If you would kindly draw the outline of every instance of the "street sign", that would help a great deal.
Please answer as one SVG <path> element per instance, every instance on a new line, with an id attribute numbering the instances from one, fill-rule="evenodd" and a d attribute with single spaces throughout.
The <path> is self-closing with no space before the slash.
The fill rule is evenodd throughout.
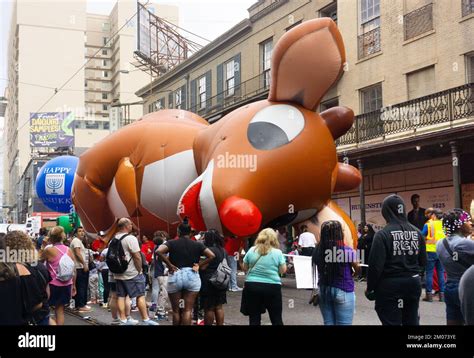
<path id="1" fill-rule="evenodd" d="M 111 133 L 115 132 L 116 131 L 120 128 L 121 119 L 122 115 L 122 108 L 120 107 L 115 107 L 111 106 L 109 112 L 109 117 L 110 121 L 109 128 Z"/>

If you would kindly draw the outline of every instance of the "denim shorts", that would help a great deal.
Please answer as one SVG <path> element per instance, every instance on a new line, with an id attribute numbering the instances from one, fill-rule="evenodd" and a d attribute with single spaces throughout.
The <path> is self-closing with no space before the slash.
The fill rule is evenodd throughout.
<path id="1" fill-rule="evenodd" d="M 184 290 L 191 292 L 199 292 L 201 287 L 201 281 L 199 273 L 194 271 L 191 267 L 185 267 L 180 269 L 172 274 L 170 273 L 168 278 L 168 282 L 167 289 L 168 293 L 175 293 Z"/>
<path id="2" fill-rule="evenodd" d="M 145 295 L 145 276 L 142 274 L 140 274 L 135 277 L 129 280 L 116 280 L 116 292 L 118 297 L 126 297 L 127 295 L 131 298 L 140 297 Z"/>

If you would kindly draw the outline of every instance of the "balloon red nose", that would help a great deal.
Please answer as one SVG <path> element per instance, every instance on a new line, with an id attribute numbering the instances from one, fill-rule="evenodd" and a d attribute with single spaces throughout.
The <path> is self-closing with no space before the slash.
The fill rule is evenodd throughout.
<path id="1" fill-rule="evenodd" d="M 256 233 L 260 227 L 262 220 L 262 215 L 259 209 L 252 201 L 235 196 L 231 196 L 223 201 L 219 209 L 219 215 L 222 223 L 229 231 L 238 236 L 247 236 Z"/>

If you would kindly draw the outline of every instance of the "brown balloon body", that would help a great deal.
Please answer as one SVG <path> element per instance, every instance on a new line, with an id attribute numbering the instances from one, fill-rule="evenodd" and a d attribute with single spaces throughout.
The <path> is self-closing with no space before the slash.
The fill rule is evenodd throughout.
<path id="1" fill-rule="evenodd" d="M 109 236 L 114 232 L 117 218 L 124 216 L 130 217 L 142 233 L 150 237 L 156 230 L 167 230 L 173 235 L 181 219 L 186 215 L 197 230 L 217 229 L 226 235 L 251 236 L 267 225 L 275 226 L 307 222 L 311 230 L 318 234 L 321 220 L 335 219 L 342 223 L 346 242 L 353 245 L 357 237 L 351 219 L 330 199 L 333 192 L 353 189 L 360 184 L 360 174 L 354 167 L 337 162 L 335 140 L 349 129 L 353 122 L 353 111 L 344 107 L 334 107 L 320 114 L 315 111 L 325 93 L 342 75 L 345 57 L 341 35 L 332 19 L 323 18 L 308 21 L 292 29 L 280 39 L 273 50 L 271 85 L 268 99 L 245 105 L 228 114 L 212 125 L 198 115 L 182 110 L 162 110 L 146 115 L 140 120 L 108 136 L 81 156 L 75 179 L 72 198 L 77 211 L 87 232 L 108 231 Z"/>

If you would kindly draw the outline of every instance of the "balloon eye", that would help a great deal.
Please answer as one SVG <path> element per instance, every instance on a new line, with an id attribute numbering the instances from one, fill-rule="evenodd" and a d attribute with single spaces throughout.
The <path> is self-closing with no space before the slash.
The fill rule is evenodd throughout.
<path id="1" fill-rule="evenodd" d="M 257 123 L 251 123 L 248 128 L 248 140 L 256 149 L 265 150 L 273 149 L 281 146 L 285 144 L 289 143 L 288 137 L 284 131 L 279 127 L 271 123 L 265 122 L 259 122 Z"/>
<path id="2" fill-rule="evenodd" d="M 273 105 L 258 112 L 250 122 L 247 132 L 248 139 L 254 148 L 262 150 L 268 150 L 276 148 L 289 143 L 301 132 L 304 127 L 304 115 L 296 108 L 289 105 Z"/>

